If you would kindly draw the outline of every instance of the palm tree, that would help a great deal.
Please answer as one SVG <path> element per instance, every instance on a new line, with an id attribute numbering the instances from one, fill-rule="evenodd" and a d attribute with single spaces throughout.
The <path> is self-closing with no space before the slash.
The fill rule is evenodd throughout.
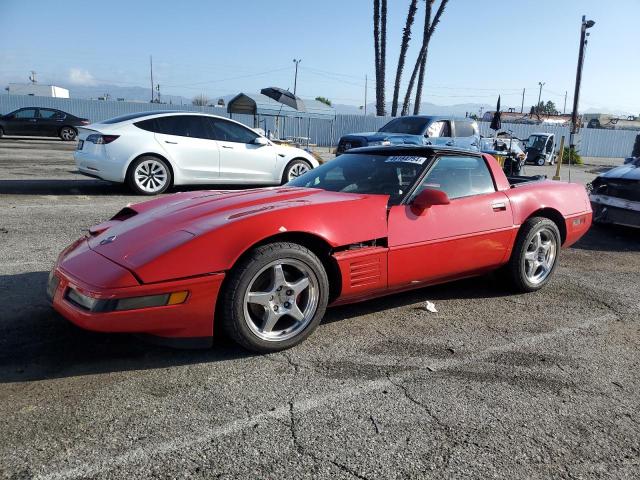
<path id="1" fill-rule="evenodd" d="M 373 16 L 374 26 L 375 71 L 376 75 L 376 114 L 380 116 L 385 115 L 385 79 L 386 57 L 386 33 L 387 11 L 387 0 L 374 0 L 374 12 Z"/>
<path id="2" fill-rule="evenodd" d="M 373 16 L 374 30 L 373 28 L 374 38 L 375 63 L 376 89 L 376 108 L 378 108 L 380 96 L 379 97 L 380 87 L 380 0 L 374 0 L 373 5 L 374 9 Z"/>
<path id="3" fill-rule="evenodd" d="M 398 105 L 398 101 L 401 78 L 405 62 L 406 54 L 411 36 L 411 27 L 414 22 L 417 9 L 417 0 L 411 0 L 405 26 L 403 32 L 402 40 L 398 63 L 397 67 L 391 111 L 391 115 L 395 117 L 397 113 Z"/>
<path id="4" fill-rule="evenodd" d="M 433 4 L 436 0 L 427 0 L 425 16 L 425 22 L 423 36 L 423 43 L 414 67 L 406 93 L 401 114 L 406 115 L 408 114 L 410 98 L 417 75 L 421 70 L 421 79 L 418 86 L 414 109 L 414 113 L 419 112 L 419 105 L 421 100 L 422 88 L 422 82 L 424 78 L 424 72 L 426 68 L 427 53 L 430 40 L 435 30 L 446 7 L 448 0 L 442 0 L 432 22 L 431 15 Z"/>

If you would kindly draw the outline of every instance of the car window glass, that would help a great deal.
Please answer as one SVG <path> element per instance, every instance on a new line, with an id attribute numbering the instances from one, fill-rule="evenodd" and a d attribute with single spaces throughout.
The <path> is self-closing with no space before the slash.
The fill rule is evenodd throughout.
<path id="1" fill-rule="evenodd" d="M 465 121 L 456 121 L 455 124 L 456 128 L 455 135 L 457 137 L 470 137 L 474 135 L 474 130 L 472 126 L 471 122 Z"/>
<path id="2" fill-rule="evenodd" d="M 426 136 L 430 138 L 445 137 L 451 137 L 451 132 L 450 125 L 448 121 L 438 121 L 431 123 L 427 129 Z"/>
<path id="3" fill-rule="evenodd" d="M 248 144 L 253 142 L 259 135 L 249 129 L 235 123 L 218 119 L 208 118 L 212 125 L 213 133 L 215 140 Z"/>
<path id="4" fill-rule="evenodd" d="M 398 133 L 414 135 L 421 135 L 424 131 L 425 125 L 427 120 L 422 117 L 400 117 L 402 118 L 397 118 L 391 121 L 378 130 L 379 132 L 390 133 Z"/>
<path id="5" fill-rule="evenodd" d="M 156 125 L 157 133 L 195 138 L 210 139 L 211 135 L 205 117 L 190 115 L 176 115 L 172 116 L 156 118 Z"/>
<path id="6" fill-rule="evenodd" d="M 25 109 L 23 110 L 17 111 L 14 116 L 14 118 L 18 118 L 22 119 L 29 118 L 35 118 L 35 109 Z"/>
<path id="7" fill-rule="evenodd" d="M 135 122 L 134 125 L 139 128 L 148 131 L 158 133 L 160 133 L 157 126 L 156 119 L 154 118 L 152 119 L 145 120 L 143 121 Z"/>
<path id="8" fill-rule="evenodd" d="M 495 188 L 492 177 L 483 158 L 467 156 L 441 156 L 437 160 L 414 193 L 414 198 L 423 190 L 427 188 L 442 190 L 452 199 L 494 192 Z"/>
<path id="9" fill-rule="evenodd" d="M 410 189 L 419 175 L 429 162 L 427 157 L 399 155 L 374 155 L 346 153 L 331 161 L 291 181 L 287 185 L 309 188 L 318 188 L 329 191 L 351 193 L 389 195 L 389 203 L 393 205 L 398 204 Z"/>
<path id="10" fill-rule="evenodd" d="M 39 117 L 43 119 L 59 119 L 64 118 L 64 114 L 61 112 L 56 110 L 44 109 L 39 109 Z"/>

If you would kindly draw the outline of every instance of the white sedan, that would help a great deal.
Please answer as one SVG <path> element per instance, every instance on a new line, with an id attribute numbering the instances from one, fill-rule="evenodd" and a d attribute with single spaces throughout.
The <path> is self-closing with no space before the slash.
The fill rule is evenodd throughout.
<path id="1" fill-rule="evenodd" d="M 161 193 L 172 185 L 216 184 L 269 185 L 284 183 L 320 165 L 310 153 L 297 148 L 276 145 L 266 138 L 238 122 L 218 116 L 196 113 L 165 111 L 129 114 L 79 128 L 78 145 L 74 157 L 79 172 L 85 175 L 119 183 L 125 183 L 138 194 L 151 195 Z"/>

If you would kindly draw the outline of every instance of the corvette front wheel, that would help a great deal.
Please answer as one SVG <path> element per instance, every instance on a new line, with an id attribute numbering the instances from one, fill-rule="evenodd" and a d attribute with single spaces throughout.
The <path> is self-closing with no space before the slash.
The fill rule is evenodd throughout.
<path id="1" fill-rule="evenodd" d="M 244 347 L 250 350 L 265 353 L 287 349 L 303 341 L 315 330 L 324 315 L 328 300 L 329 286 L 327 275 L 322 263 L 312 251 L 298 244 L 286 242 L 281 242 L 259 246 L 236 265 L 229 275 L 221 300 L 222 325 L 227 334 Z"/>

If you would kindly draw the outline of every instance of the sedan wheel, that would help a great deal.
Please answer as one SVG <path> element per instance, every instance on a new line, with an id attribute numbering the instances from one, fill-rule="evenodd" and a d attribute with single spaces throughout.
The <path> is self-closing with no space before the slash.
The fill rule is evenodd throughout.
<path id="1" fill-rule="evenodd" d="M 152 195 L 164 192 L 171 185 L 171 173 L 166 163 L 159 158 L 147 156 L 141 158 L 134 162 L 130 169 L 127 178 L 128 185 L 136 192 L 145 195 Z"/>
<path id="2" fill-rule="evenodd" d="M 308 172 L 312 168 L 306 161 L 302 160 L 295 160 L 289 164 L 285 170 L 283 177 L 283 183 L 286 183 Z"/>
<path id="3" fill-rule="evenodd" d="M 270 352 L 286 349 L 299 343 L 312 333 L 322 319 L 328 300 L 329 285 L 327 275 L 322 263 L 312 251 L 298 244 L 285 242 L 280 242 L 261 246 L 247 254 L 232 270 L 225 281 L 225 287 L 218 302 L 221 325 L 231 337 L 247 349 L 260 352 Z"/>
<path id="4" fill-rule="evenodd" d="M 71 141 L 75 139 L 76 137 L 76 130 L 70 127 L 63 127 L 60 131 L 60 138 L 65 141 Z"/>

